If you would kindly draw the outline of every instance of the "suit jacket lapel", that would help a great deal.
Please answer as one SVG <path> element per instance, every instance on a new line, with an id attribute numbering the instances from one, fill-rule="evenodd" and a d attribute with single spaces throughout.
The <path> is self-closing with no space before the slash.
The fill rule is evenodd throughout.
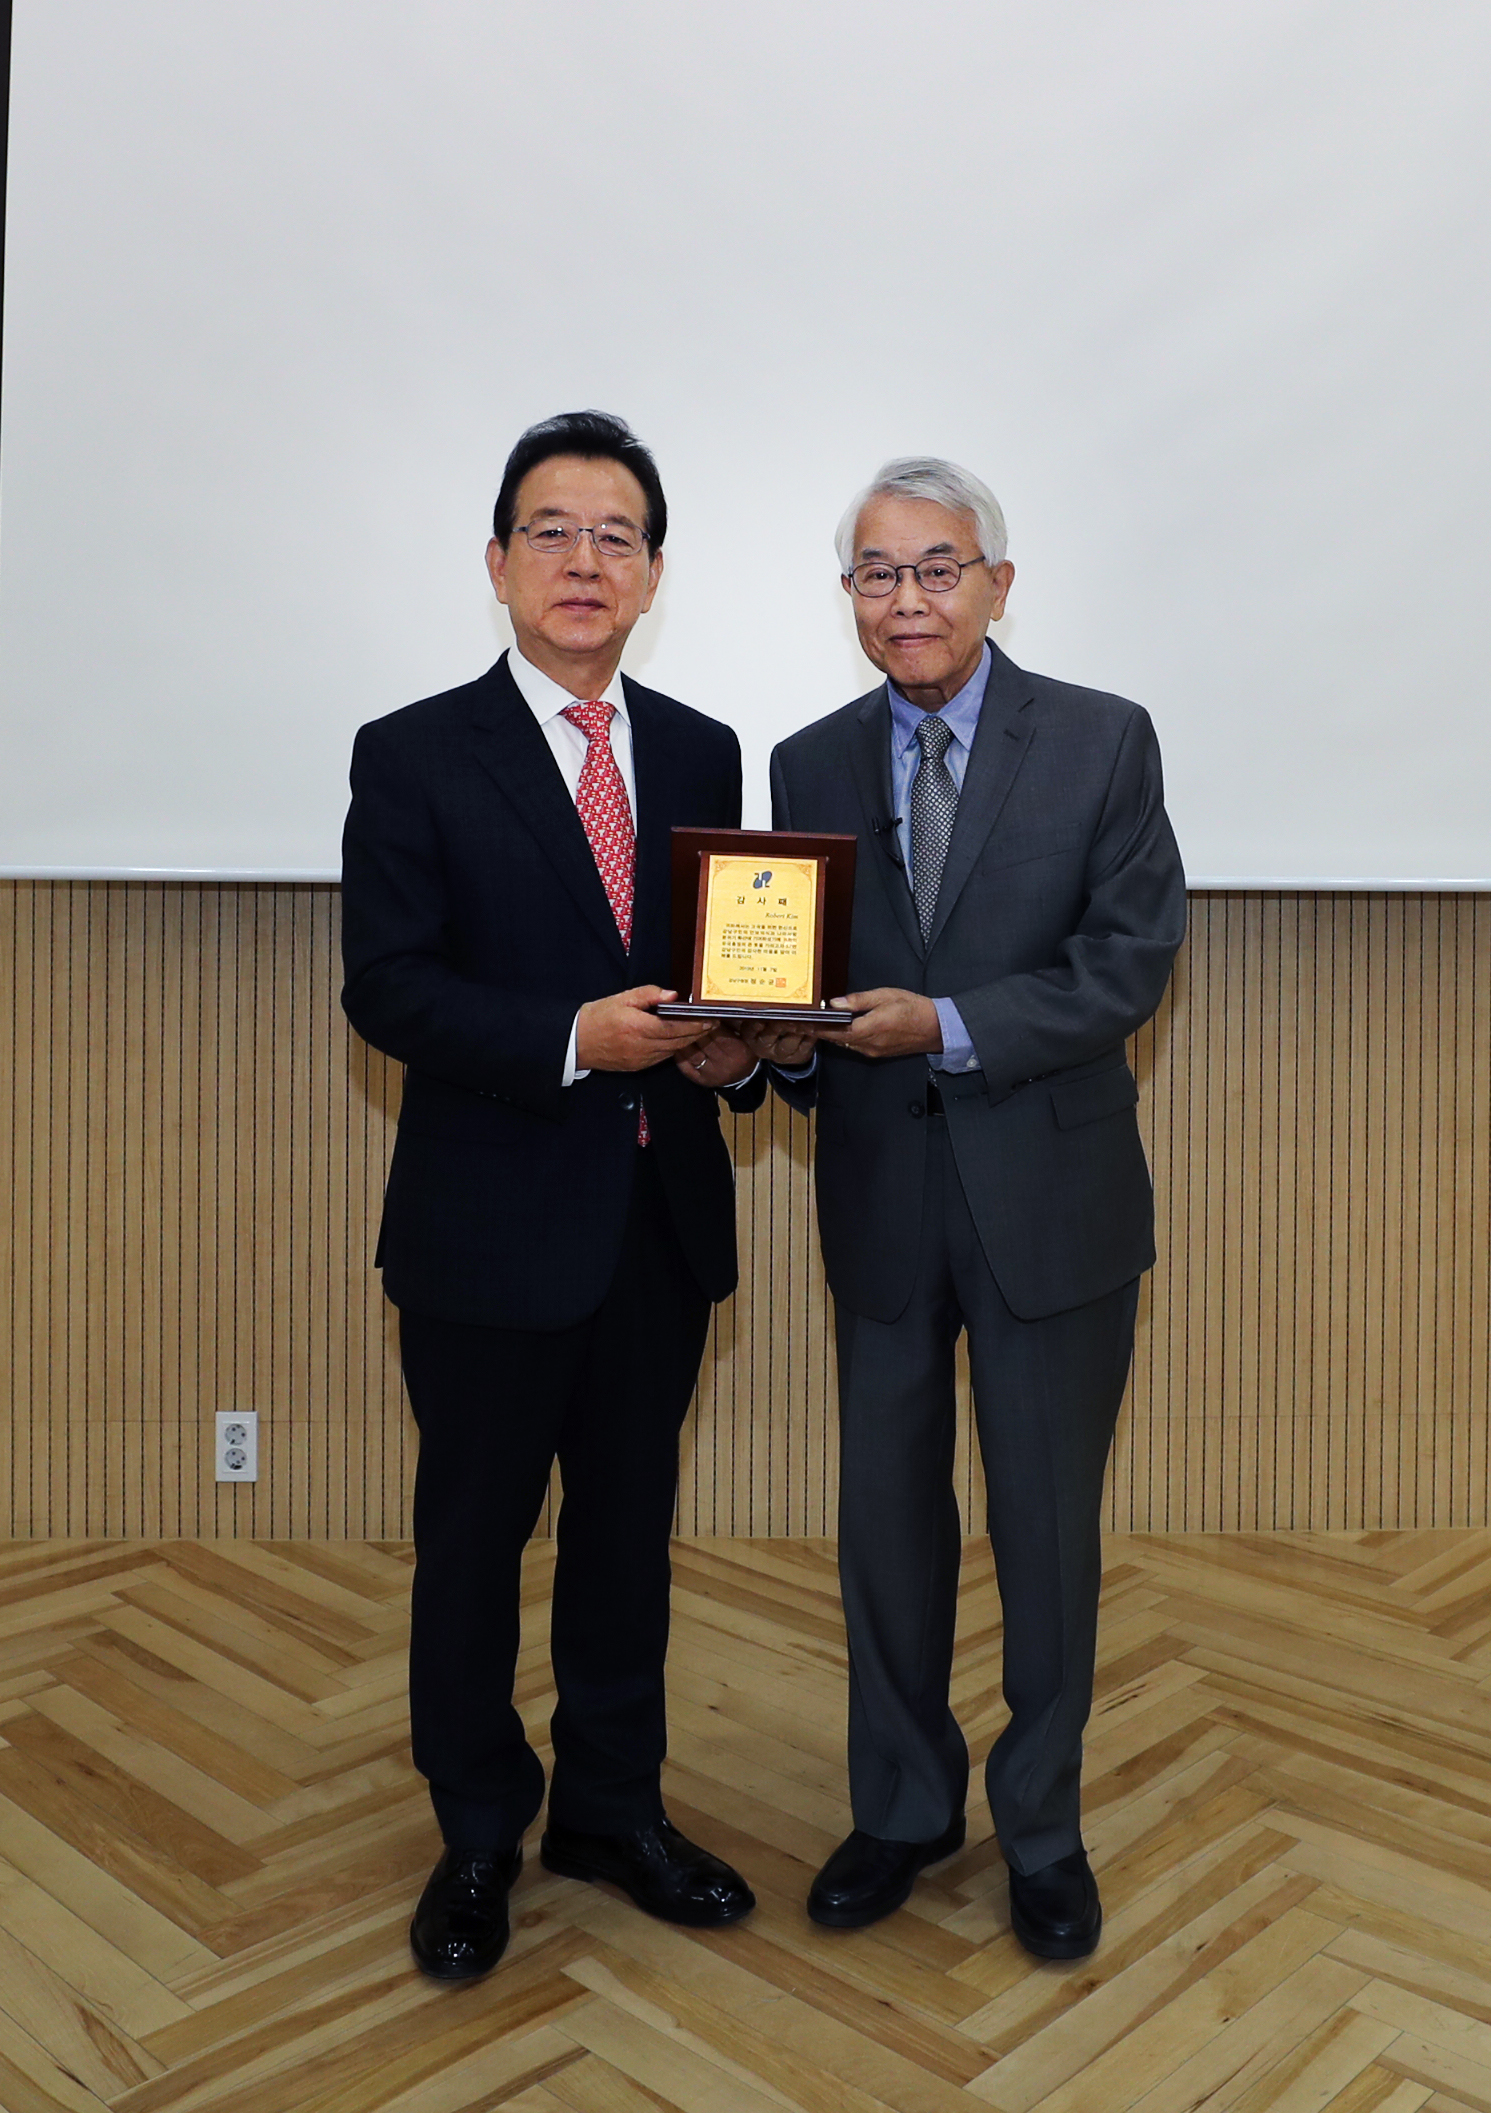
<path id="1" fill-rule="evenodd" d="M 994 826 L 1027 751 L 1034 729 L 1026 710 L 1034 695 L 1024 674 L 996 647 L 992 647 L 993 657 L 941 879 L 927 951 L 936 943 Z"/>
<path id="2" fill-rule="evenodd" d="M 890 755 L 891 719 L 887 691 L 884 685 L 863 699 L 850 728 L 848 743 L 852 770 L 865 819 L 862 839 L 868 849 L 868 862 L 881 879 L 894 914 L 909 944 L 920 954 L 921 938 L 896 828 L 884 826 L 894 820 Z"/>
<path id="3" fill-rule="evenodd" d="M 680 810 L 681 801 L 675 794 L 673 757 L 647 702 L 627 678 L 622 677 L 631 729 L 637 829 L 637 859 L 634 899 L 634 951 L 641 940 L 660 938 L 666 944 L 670 927 L 671 875 L 671 820 Z"/>
<path id="4" fill-rule="evenodd" d="M 550 861 L 580 910 L 621 957 L 624 951 L 613 913 L 581 820 L 543 733 L 509 673 L 505 655 L 488 674 L 472 723 L 477 759 Z"/>

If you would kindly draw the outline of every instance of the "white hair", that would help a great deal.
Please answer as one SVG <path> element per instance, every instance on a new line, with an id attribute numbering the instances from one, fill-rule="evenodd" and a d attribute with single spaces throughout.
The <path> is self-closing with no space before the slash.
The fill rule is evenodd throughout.
<path id="1" fill-rule="evenodd" d="M 836 547 L 842 571 L 847 576 L 855 563 L 854 534 L 861 511 L 872 499 L 882 496 L 930 500 L 954 511 L 972 514 L 983 557 L 992 568 L 1004 560 L 1007 548 L 1007 530 L 1002 510 L 992 492 L 978 478 L 943 458 L 907 457 L 887 462 L 847 508 L 836 531 Z"/>

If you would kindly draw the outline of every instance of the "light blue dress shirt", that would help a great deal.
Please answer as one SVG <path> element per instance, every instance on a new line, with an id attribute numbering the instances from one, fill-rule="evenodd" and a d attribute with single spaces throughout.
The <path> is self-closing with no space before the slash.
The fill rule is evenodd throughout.
<path id="1" fill-rule="evenodd" d="M 912 787 L 922 754 L 916 730 L 925 713 L 888 681 L 887 687 L 891 714 L 891 784 L 899 841 L 908 888 L 912 882 L 911 807 Z M 992 661 L 991 649 L 986 641 L 978 666 L 969 680 L 939 713 L 953 733 L 944 756 L 950 773 L 961 792 Z M 954 1072 L 979 1068 L 972 1041 L 953 998 L 934 998 L 942 1033 L 942 1052 L 928 1056 L 931 1067 Z"/>

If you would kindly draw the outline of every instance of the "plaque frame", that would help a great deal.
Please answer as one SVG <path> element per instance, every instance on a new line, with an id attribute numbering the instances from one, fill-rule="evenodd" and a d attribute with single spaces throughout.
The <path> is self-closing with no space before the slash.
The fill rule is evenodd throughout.
<path id="1" fill-rule="evenodd" d="M 828 1010 L 826 993 L 842 993 L 848 986 L 850 935 L 858 839 L 851 834 L 674 827 L 671 833 L 672 937 L 672 979 L 675 988 L 689 997 L 659 1004 L 655 1011 L 664 1018 L 734 1019 L 814 1025 L 820 1030 L 843 1031 L 855 1015 Z M 699 1002 L 707 902 L 702 880 L 705 858 L 711 854 L 741 857 L 814 859 L 819 861 L 814 947 L 814 988 L 817 1002 L 810 1005 L 774 1005 L 757 999 Z"/>

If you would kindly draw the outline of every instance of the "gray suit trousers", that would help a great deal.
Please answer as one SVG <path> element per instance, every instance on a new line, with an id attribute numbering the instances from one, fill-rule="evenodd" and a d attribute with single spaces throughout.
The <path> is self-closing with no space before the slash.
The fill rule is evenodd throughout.
<path id="1" fill-rule="evenodd" d="M 989 1525 L 1004 1612 L 1004 1694 L 1011 1718 L 989 1756 L 985 1781 L 1001 1849 L 1016 1871 L 1031 1872 L 1080 1847 L 1081 1741 L 1091 1704 L 1101 1562 L 1099 1520 L 1105 1468 L 1132 1353 L 1138 1280 L 1091 1303 L 1038 1320 L 1020 1320 L 1007 1307 L 985 1260 L 941 1118 L 931 1116 L 917 1275 L 909 1307 L 893 1322 L 874 1321 L 837 1306 L 841 1430 L 840 1569 L 850 1657 L 849 1765 L 854 1824 L 891 1840 L 928 1841 L 943 1833 L 965 1805 L 969 1767 L 967 1746 L 949 1706 L 961 1534 L 953 1488 L 955 1345 L 967 1328 L 976 1419 L 989 1494 Z"/>

